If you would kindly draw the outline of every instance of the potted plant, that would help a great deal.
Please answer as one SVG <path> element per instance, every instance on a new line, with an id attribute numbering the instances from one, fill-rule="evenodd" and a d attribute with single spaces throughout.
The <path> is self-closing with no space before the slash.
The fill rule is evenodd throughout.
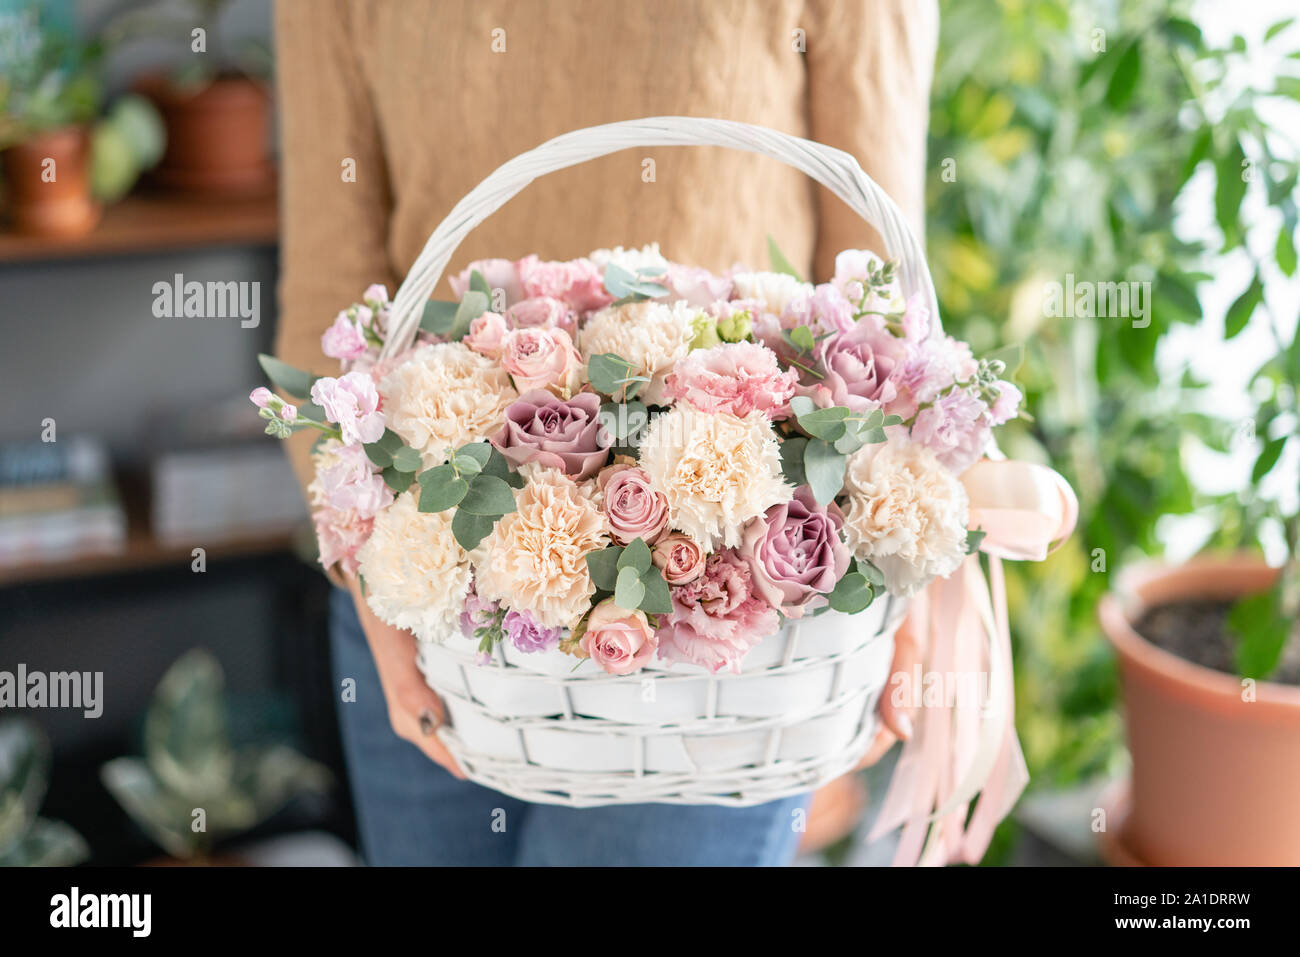
<path id="1" fill-rule="evenodd" d="M 270 55 L 265 45 L 251 39 L 235 43 L 222 36 L 219 26 L 229 0 L 191 0 L 187 14 L 175 15 L 155 9 L 161 5 L 153 2 L 131 4 L 111 20 L 103 36 L 112 45 L 136 38 L 161 37 L 182 46 L 187 56 L 175 69 L 145 74 L 134 83 L 135 90 L 150 99 L 162 114 L 167 133 L 167 150 L 150 178 L 161 186 L 204 196 L 257 195 L 269 192 L 274 186 L 274 169 L 269 156 L 270 93 L 267 81 L 270 71 Z"/>
<path id="2" fill-rule="evenodd" d="M 1132 570 L 1100 605 L 1101 624 L 1118 654 L 1123 683 L 1128 742 L 1133 761 L 1131 783 L 1116 802 L 1121 822 L 1111 822 L 1102 842 L 1111 859 L 1166 865 L 1300 865 L 1300 566 L 1300 508 L 1295 501 L 1294 453 L 1300 450 L 1300 329 L 1287 345 L 1273 322 L 1275 350 L 1255 375 L 1256 389 L 1264 396 L 1252 425 L 1261 442 L 1247 491 L 1223 500 L 1222 542 L 1244 546 L 1252 537 L 1260 545 L 1279 530 L 1284 561 L 1272 568 L 1255 552 L 1201 557 L 1179 567 L 1149 565 Z M 1270 487 L 1284 490 L 1280 498 L 1265 494 Z"/>
<path id="3" fill-rule="evenodd" d="M 49 741 L 35 725 L 25 720 L 12 720 L 0 723 L 0 866 L 72 866 L 82 862 L 90 855 L 87 845 L 78 832 L 63 822 L 39 817 L 38 813 L 47 789 L 51 758 Z"/>
<path id="4" fill-rule="evenodd" d="M 239 863 L 236 858 L 211 856 L 216 841 L 251 829 L 301 792 L 326 790 L 332 781 L 328 769 L 279 743 L 236 747 L 229 734 L 223 675 L 219 663 L 206 651 L 194 648 L 171 666 L 157 687 L 144 722 L 144 758 L 124 757 L 110 761 L 101 768 L 102 781 L 121 806 L 171 857 L 156 863 Z"/>

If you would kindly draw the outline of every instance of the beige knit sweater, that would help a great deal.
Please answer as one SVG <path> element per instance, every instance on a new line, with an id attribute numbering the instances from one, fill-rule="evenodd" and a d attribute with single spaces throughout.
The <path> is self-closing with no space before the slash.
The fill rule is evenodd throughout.
<path id="1" fill-rule="evenodd" d="M 278 0 L 275 23 L 282 144 L 283 243 L 277 352 L 286 362 L 324 374 L 336 371 L 321 355 L 319 337 L 336 314 L 376 281 L 394 291 L 433 228 L 457 200 L 503 161 L 562 132 L 621 119 L 672 114 L 720 117 L 767 125 L 850 151 L 921 229 L 929 85 L 938 31 L 936 0 Z M 477 257 L 570 259 L 598 248 L 659 242 L 666 257 L 719 270 L 740 262 L 766 267 L 766 235 L 775 236 L 791 261 L 818 279 L 828 277 L 838 249 L 878 245 L 876 234 L 829 193 L 773 160 L 727 149 L 677 147 L 626 151 L 548 176 L 529 186 L 469 237 L 450 264 L 453 273 Z M 296 467 L 305 483 L 311 437 L 301 433 L 290 442 Z M 646 182 L 646 159 L 654 160 L 654 181 Z"/>

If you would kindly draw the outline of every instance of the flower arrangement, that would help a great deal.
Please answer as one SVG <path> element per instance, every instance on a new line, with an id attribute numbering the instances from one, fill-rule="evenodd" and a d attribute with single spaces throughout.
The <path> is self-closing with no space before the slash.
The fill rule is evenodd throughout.
<path id="1" fill-rule="evenodd" d="M 272 435 L 317 429 L 316 476 L 310 488 L 322 564 L 360 575 L 364 596 L 379 618 L 434 643 L 459 634 L 476 639 L 483 658 L 501 641 L 526 654 L 560 650 L 615 675 L 629 675 L 656 659 L 736 672 L 748 651 L 792 617 L 863 611 L 884 590 L 904 597 L 955 571 L 978 542 L 960 475 L 985 455 L 994 428 L 1016 415 L 1021 398 L 1001 358 L 976 359 L 966 344 L 931 332 L 929 312 L 919 298 L 904 299 L 895 265 L 862 250 L 840 253 L 832 280 L 815 286 L 798 278 L 773 245 L 774 271 L 731 270 L 721 275 L 667 261 L 655 247 L 603 250 L 573 261 L 479 260 L 450 281 L 459 302 L 429 301 L 413 348 L 381 360 L 390 306 L 386 289 L 374 285 L 323 334 L 322 351 L 342 364 L 338 377 L 315 377 L 263 355 L 263 369 L 297 406 L 260 387 L 251 396 Z"/>

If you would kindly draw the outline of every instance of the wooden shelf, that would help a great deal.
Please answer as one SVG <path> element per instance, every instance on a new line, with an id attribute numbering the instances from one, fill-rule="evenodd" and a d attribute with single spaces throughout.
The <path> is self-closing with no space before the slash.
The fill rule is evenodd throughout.
<path id="1" fill-rule="evenodd" d="M 231 199 L 199 199 L 157 192 L 140 192 L 106 208 L 99 224 L 87 235 L 74 238 L 46 238 L 21 235 L 10 231 L 0 232 L 0 264 L 62 260 L 224 245 L 273 245 L 278 242 L 279 222 L 277 196 L 273 193 L 258 197 Z"/>

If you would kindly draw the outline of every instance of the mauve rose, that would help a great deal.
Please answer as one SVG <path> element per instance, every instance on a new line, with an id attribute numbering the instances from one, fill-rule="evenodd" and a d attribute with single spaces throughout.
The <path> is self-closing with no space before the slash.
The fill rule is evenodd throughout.
<path id="1" fill-rule="evenodd" d="M 514 304 L 507 309 L 505 314 L 511 328 L 545 327 L 563 329 L 571 336 L 576 335 L 577 317 L 568 304 L 560 300 L 546 295 L 527 299 Z"/>
<path id="2" fill-rule="evenodd" d="M 517 388 L 521 393 L 535 389 L 545 389 L 565 399 L 577 391 L 583 383 L 584 366 L 581 357 L 568 333 L 558 328 L 532 327 L 508 331 L 502 340 L 500 361 L 502 366 L 512 377 Z"/>
<path id="3" fill-rule="evenodd" d="M 907 345 L 870 317 L 864 317 L 849 331 L 833 335 L 825 341 L 820 365 L 825 377 L 802 387 L 799 392 L 813 398 L 818 405 L 845 406 L 857 412 L 878 408 L 894 400 L 898 390 L 891 378 L 896 369 L 901 368 L 907 356 Z"/>
<path id="4" fill-rule="evenodd" d="M 753 570 L 753 590 L 788 617 L 800 618 L 818 595 L 830 592 L 848 569 L 851 554 L 838 535 L 843 521 L 837 509 L 818 505 L 808 486 L 800 486 L 790 502 L 774 506 L 747 526 L 739 552 Z"/>
<path id="5" fill-rule="evenodd" d="M 594 476 L 607 459 L 609 435 L 599 425 L 600 396 L 586 391 L 566 401 L 558 398 L 547 391 L 538 389 L 527 392 L 506 409 L 506 424 L 491 438 L 491 442 L 514 468 L 532 462 L 563 471 L 570 478 L 581 480 Z"/>
<path id="6" fill-rule="evenodd" d="M 703 573 L 707 556 L 703 548 L 695 541 L 682 533 L 672 532 L 658 539 L 652 550 L 652 562 L 661 572 L 666 582 L 671 586 L 682 585 L 693 581 Z"/>
<path id="7" fill-rule="evenodd" d="M 463 342 L 470 349 L 488 358 L 497 359 L 501 357 L 504 339 L 509 329 L 505 318 L 497 313 L 485 312 L 472 320 Z"/>
<path id="8" fill-rule="evenodd" d="M 667 498 L 652 488 L 648 477 L 644 471 L 634 466 L 623 464 L 616 464 L 602 469 L 596 479 L 603 494 L 603 505 L 612 538 L 619 544 L 625 545 L 639 537 L 648 544 L 653 544 L 668 524 Z"/>
<path id="9" fill-rule="evenodd" d="M 587 620 L 587 627 L 579 643 L 580 648 L 609 674 L 622 675 L 639 670 L 653 658 L 658 646 L 657 637 L 643 612 L 622 610 L 611 598 L 603 601 L 592 610 Z"/>

